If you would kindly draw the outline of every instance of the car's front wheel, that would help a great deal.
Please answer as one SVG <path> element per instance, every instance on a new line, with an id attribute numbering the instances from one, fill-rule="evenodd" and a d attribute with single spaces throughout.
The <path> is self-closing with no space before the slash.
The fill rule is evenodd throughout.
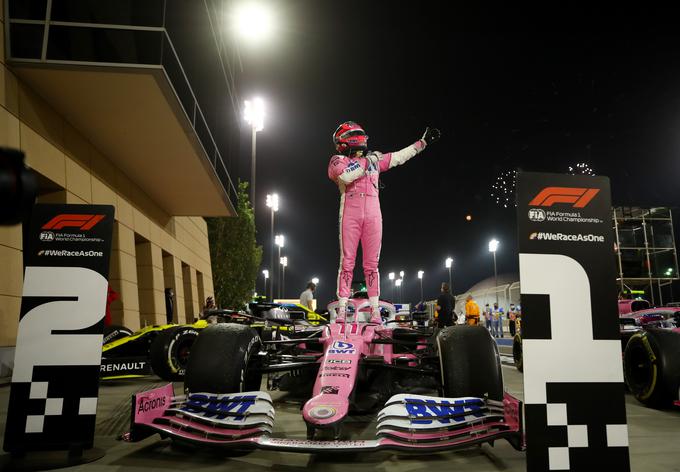
<path id="1" fill-rule="evenodd" d="M 254 330 L 248 326 L 228 323 L 222 323 L 209 326 L 202 330 L 192 347 L 189 357 L 185 377 L 185 389 L 192 392 L 230 393 L 259 390 L 262 378 L 261 373 L 258 368 L 258 355 L 261 345 L 260 338 Z"/>
<path id="2" fill-rule="evenodd" d="M 668 406 L 677 398 L 680 385 L 680 334 L 669 330 L 651 329 L 633 335 L 627 344 L 624 354 L 624 372 L 626 384 L 638 401 L 648 406 L 659 407 Z"/>
<path id="3" fill-rule="evenodd" d="M 500 358 L 497 346 L 486 328 L 479 326 L 460 325 L 442 329 L 436 337 L 440 359 L 442 388 L 445 397 L 483 397 L 487 395 L 489 399 L 501 401 L 504 395 L 503 383 Z"/>

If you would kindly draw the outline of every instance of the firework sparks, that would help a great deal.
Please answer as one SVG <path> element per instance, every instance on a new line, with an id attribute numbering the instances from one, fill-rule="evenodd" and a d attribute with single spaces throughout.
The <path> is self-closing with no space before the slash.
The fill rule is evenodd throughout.
<path id="1" fill-rule="evenodd" d="M 568 168 L 569 173 L 573 175 L 585 175 L 594 176 L 596 175 L 593 169 L 585 162 L 581 162 L 569 167 Z"/>
<path id="2" fill-rule="evenodd" d="M 502 172 L 496 179 L 494 184 L 491 187 L 491 196 L 495 203 L 504 208 L 516 207 L 515 195 L 517 172 L 516 170 L 507 170 Z"/>

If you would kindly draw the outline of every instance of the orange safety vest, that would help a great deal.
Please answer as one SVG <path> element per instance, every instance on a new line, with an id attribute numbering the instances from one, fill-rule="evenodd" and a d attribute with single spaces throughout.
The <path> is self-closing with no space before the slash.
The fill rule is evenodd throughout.
<path id="1" fill-rule="evenodd" d="M 479 318 L 479 307 L 477 303 L 473 300 L 469 300 L 471 301 L 466 302 L 465 308 L 466 312 L 467 317 L 474 317 Z"/>

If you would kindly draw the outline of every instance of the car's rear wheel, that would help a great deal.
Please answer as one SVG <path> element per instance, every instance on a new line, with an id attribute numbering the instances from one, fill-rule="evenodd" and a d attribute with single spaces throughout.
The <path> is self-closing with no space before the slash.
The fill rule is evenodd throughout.
<path id="1" fill-rule="evenodd" d="M 445 397 L 483 397 L 487 395 L 491 399 L 499 401 L 503 399 L 504 392 L 500 358 L 496 344 L 485 327 L 461 325 L 442 329 L 436 337 L 440 357 L 442 388 Z"/>
<path id="2" fill-rule="evenodd" d="M 248 326 L 228 323 L 211 325 L 202 330 L 192 347 L 187 366 L 185 378 L 185 388 L 190 392 L 230 393 L 259 390 L 262 376 L 258 368 L 258 355 L 261 345 L 260 338 L 254 330 Z"/>
<path id="3" fill-rule="evenodd" d="M 635 334 L 631 337 L 624 352 L 624 372 L 626 384 L 637 400 L 648 406 L 657 407 L 669 406 L 673 400 L 677 399 L 680 386 L 680 334 L 667 330 L 652 329 Z"/>
<path id="4" fill-rule="evenodd" d="M 170 381 L 176 381 L 181 380 L 184 376 L 188 361 L 190 351 L 199 334 L 199 330 L 190 326 L 178 326 L 163 331 L 155 337 L 152 343 L 149 351 L 151 367 L 156 375 L 165 380 Z"/>
<path id="5" fill-rule="evenodd" d="M 523 372 L 523 352 L 522 339 L 520 334 L 516 334 L 513 339 L 513 350 L 512 348 L 514 364 L 518 371 Z"/>

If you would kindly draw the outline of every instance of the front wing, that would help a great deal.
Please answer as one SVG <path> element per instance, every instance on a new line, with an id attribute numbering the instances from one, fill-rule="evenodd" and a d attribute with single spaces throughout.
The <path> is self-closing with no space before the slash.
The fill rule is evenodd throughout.
<path id="1" fill-rule="evenodd" d="M 270 396 L 264 392 L 245 392 L 234 394 L 195 393 L 188 396 L 174 396 L 172 384 L 163 387 L 133 395 L 131 430 L 124 436 L 127 441 L 138 441 L 155 433 L 181 441 L 207 446 L 232 449 L 262 449 L 292 452 L 326 452 L 395 450 L 420 452 L 449 450 L 501 439 L 507 439 L 516 450 L 523 450 L 522 402 L 506 393 L 503 402 L 471 397 L 461 398 L 443 398 L 404 394 L 393 396 L 379 413 L 375 440 L 311 440 L 273 437 L 275 410 Z"/>

